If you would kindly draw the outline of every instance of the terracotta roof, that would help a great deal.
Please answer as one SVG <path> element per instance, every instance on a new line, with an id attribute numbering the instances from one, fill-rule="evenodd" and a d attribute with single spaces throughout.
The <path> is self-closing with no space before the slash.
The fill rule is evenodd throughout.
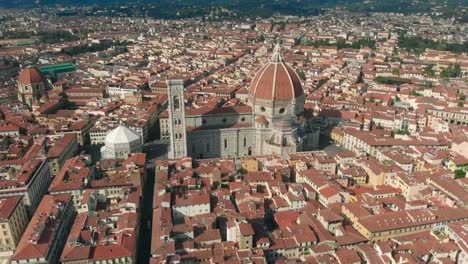
<path id="1" fill-rule="evenodd" d="M 250 94 L 254 99 L 274 100 L 291 100 L 300 96 L 304 95 L 302 85 L 298 76 L 292 68 L 283 62 L 278 63 L 270 62 L 261 68 L 260 70 L 253 79 L 250 86 Z"/>
<path id="2" fill-rule="evenodd" d="M 22 85 L 35 84 L 40 83 L 47 82 L 47 80 L 43 74 L 36 68 L 25 68 L 20 72 L 19 79 L 19 83 L 24 84 Z"/>
<path id="3" fill-rule="evenodd" d="M 5 197 L 0 199 L 0 220 L 8 220 L 19 202 L 22 198 L 22 196 L 13 196 L 9 197 Z"/>
<path id="4" fill-rule="evenodd" d="M 251 224 L 247 223 L 240 223 L 239 226 L 240 232 L 243 236 L 254 235 L 255 233 Z"/>
<path id="5" fill-rule="evenodd" d="M 59 195 L 45 195 L 42 200 L 33 216 L 18 245 L 15 254 L 10 259 L 20 261 L 18 260 L 36 259 L 43 258 L 47 259 L 48 255 L 47 253 L 49 248 L 53 243 L 52 241 L 56 234 L 53 234 L 61 228 L 59 226 L 64 224 L 68 220 L 63 218 L 67 216 L 61 212 L 61 205 L 71 203 L 71 194 L 61 194 Z"/>
<path id="6" fill-rule="evenodd" d="M 68 133 L 70 134 L 66 134 L 61 138 L 56 141 L 52 148 L 50 148 L 48 152 L 47 157 L 52 158 L 58 157 L 66 148 L 68 145 L 72 144 L 72 140 L 76 140 L 76 134 L 74 133 Z"/>

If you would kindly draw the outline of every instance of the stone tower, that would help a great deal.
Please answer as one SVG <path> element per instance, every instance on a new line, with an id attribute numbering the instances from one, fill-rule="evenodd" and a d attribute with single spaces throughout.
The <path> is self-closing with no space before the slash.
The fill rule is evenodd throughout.
<path id="1" fill-rule="evenodd" d="M 179 79 L 173 79 L 167 81 L 168 92 L 169 96 L 169 104 L 168 108 L 169 116 L 169 131 L 170 135 L 169 158 L 172 159 L 181 158 L 187 156 L 187 142 L 185 120 L 184 88 L 183 80 Z"/>

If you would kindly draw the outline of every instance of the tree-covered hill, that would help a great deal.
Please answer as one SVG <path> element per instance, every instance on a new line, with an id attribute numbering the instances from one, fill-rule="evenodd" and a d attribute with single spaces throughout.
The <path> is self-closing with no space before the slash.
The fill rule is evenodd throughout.
<path id="1" fill-rule="evenodd" d="M 344 7 L 352 11 L 361 12 L 399 12 L 403 13 L 420 12 L 425 12 L 436 6 L 440 8 L 447 8 L 456 12 L 458 6 L 463 5 L 464 1 L 458 0 L 436 0 L 428 1 L 406 0 L 375 0 L 371 1 L 365 0 L 0 0 L 0 7 L 5 7 L 12 8 L 16 7 L 25 8 L 48 6 L 73 7 L 74 6 L 92 6 L 96 9 L 108 8 L 119 11 L 117 14 L 124 14 L 132 16 L 148 16 L 162 18 L 180 18 L 201 16 L 214 13 L 212 11 L 221 9 L 239 16 L 259 17 L 268 17 L 276 14 L 306 16 L 307 15 L 317 15 L 323 8 Z"/>

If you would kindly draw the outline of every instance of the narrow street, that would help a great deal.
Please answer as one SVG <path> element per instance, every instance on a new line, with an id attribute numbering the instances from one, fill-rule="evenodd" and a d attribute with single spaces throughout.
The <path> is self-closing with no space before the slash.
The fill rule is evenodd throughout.
<path id="1" fill-rule="evenodd" d="M 143 197 L 140 204 L 140 226 L 138 243 L 137 254 L 138 258 L 136 263 L 149 263 L 151 255 L 151 237 L 152 233 L 151 226 L 152 222 L 153 200 L 155 177 L 155 168 L 154 164 L 155 160 L 166 158 L 167 146 L 168 148 L 167 142 L 154 141 L 144 145 L 144 151 L 147 155 L 147 180 L 144 186 L 144 190 Z"/>
<path id="2" fill-rule="evenodd" d="M 140 225 L 138 241 L 137 256 L 137 263 L 149 263 L 151 248 L 151 234 L 152 212 L 152 204 L 154 188 L 154 167 L 147 169 L 148 176 L 144 189 L 143 197 L 140 204 Z"/>

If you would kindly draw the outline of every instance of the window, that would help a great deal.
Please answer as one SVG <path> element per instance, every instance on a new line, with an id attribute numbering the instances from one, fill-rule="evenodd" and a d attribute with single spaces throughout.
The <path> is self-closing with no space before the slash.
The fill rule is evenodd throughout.
<path id="1" fill-rule="evenodd" d="M 174 110 L 178 110 L 180 107 L 180 101 L 178 96 L 174 96 L 173 98 Z"/>
<path id="2" fill-rule="evenodd" d="M 227 121 L 226 117 L 225 119 L 224 117 L 222 120 L 223 123 L 226 123 Z"/>
<path id="3" fill-rule="evenodd" d="M 207 123 L 206 119 L 202 119 L 202 124 L 206 124 Z"/>
<path id="4" fill-rule="evenodd" d="M 245 117 L 242 117 L 241 120 L 241 122 L 244 122 L 246 120 Z"/>
<path id="5" fill-rule="evenodd" d="M 224 148 L 227 148 L 228 146 L 228 144 L 227 139 L 224 139 Z"/>
<path id="6" fill-rule="evenodd" d="M 245 148 L 246 147 L 247 141 L 245 136 L 243 142 L 244 140 L 243 144 Z"/>
<path id="7" fill-rule="evenodd" d="M 266 111 L 265 107 L 261 107 L 260 109 L 263 113 L 264 112 Z"/>
<path id="8" fill-rule="evenodd" d="M 280 115 L 281 114 L 285 113 L 285 108 L 280 108 L 279 111 Z"/>

